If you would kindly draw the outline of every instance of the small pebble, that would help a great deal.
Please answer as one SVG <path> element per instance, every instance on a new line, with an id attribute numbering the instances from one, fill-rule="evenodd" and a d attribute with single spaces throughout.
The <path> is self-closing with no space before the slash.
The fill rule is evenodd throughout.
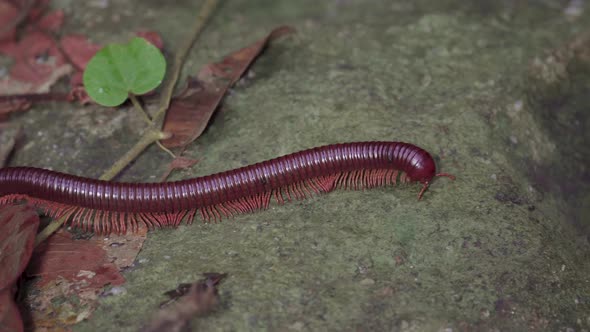
<path id="1" fill-rule="evenodd" d="M 510 140 L 513 144 L 517 144 L 518 142 L 518 140 L 516 136 L 510 136 Z"/>
<path id="2" fill-rule="evenodd" d="M 481 318 L 486 319 L 490 317 L 490 311 L 486 309 L 482 309 L 480 313 L 481 317 Z"/>
<path id="3" fill-rule="evenodd" d="M 578 17 L 582 15 L 584 11 L 584 1 L 582 0 L 570 0 L 570 1 L 567 7 L 563 11 L 565 16 L 573 19 Z"/>
<path id="4" fill-rule="evenodd" d="M 408 329 L 409 325 L 409 323 L 407 321 L 403 320 L 402 319 L 400 326 L 401 329 L 404 330 Z"/>
<path id="5" fill-rule="evenodd" d="M 91 0 L 93 1 L 88 1 L 87 4 L 90 7 L 96 8 L 103 9 L 107 8 L 109 5 L 109 0 Z"/>
<path id="6" fill-rule="evenodd" d="M 304 328 L 304 323 L 300 321 L 297 321 L 289 326 L 289 328 L 293 330 L 300 331 Z"/>
<path id="7" fill-rule="evenodd" d="M 126 293 L 126 288 L 118 286 L 116 286 L 102 293 L 102 296 L 115 296 L 122 295 Z"/>
<path id="8" fill-rule="evenodd" d="M 521 100 L 517 100 L 513 105 L 513 109 L 518 112 L 519 111 L 521 111 L 523 107 L 523 101 Z"/>
<path id="9" fill-rule="evenodd" d="M 375 281 L 374 280 L 369 278 L 366 278 L 362 280 L 361 279 L 360 284 L 364 286 L 373 285 L 375 284 Z"/>

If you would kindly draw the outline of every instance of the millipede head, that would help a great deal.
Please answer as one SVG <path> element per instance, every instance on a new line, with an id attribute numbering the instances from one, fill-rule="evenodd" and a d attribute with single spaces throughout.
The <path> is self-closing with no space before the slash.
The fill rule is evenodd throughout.
<path id="1" fill-rule="evenodd" d="M 421 182 L 423 185 L 421 190 L 418 195 L 418 200 L 421 200 L 424 193 L 428 188 L 431 180 L 427 180 L 425 181 L 421 181 Z M 433 176 L 434 177 L 447 177 L 451 179 L 451 180 L 455 180 L 455 176 L 451 174 L 447 173 L 438 173 Z"/>

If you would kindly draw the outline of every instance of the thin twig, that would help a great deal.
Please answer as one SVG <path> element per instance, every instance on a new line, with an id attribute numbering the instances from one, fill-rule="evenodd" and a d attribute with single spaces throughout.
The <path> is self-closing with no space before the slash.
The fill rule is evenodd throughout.
<path id="1" fill-rule="evenodd" d="M 179 78 L 183 66 L 187 56 L 197 38 L 200 34 L 215 8 L 217 7 L 219 0 L 206 0 L 195 20 L 189 36 L 174 57 L 171 72 L 171 74 L 165 82 L 162 89 L 159 109 L 153 118 L 152 122 L 156 127 L 161 128 L 164 120 L 164 116 L 169 106 L 173 91 Z"/>
<path id="2" fill-rule="evenodd" d="M 134 146 L 124 155 L 116 162 L 112 165 L 110 169 L 102 175 L 99 179 L 102 180 L 110 180 L 113 178 L 130 163 L 134 160 L 150 145 L 155 142 L 159 140 L 165 139 L 171 136 L 157 130 L 149 129 Z"/>
<path id="3" fill-rule="evenodd" d="M 130 93 L 129 95 L 129 99 L 131 100 L 134 107 L 141 115 L 147 123 L 151 126 L 152 122 L 151 123 L 152 120 L 141 104 L 137 98 L 134 94 Z"/>
<path id="4" fill-rule="evenodd" d="M 165 152 L 169 154 L 172 158 L 176 158 L 176 155 L 170 150 L 163 145 L 160 141 L 156 141 L 156 144 Z"/>
<path id="5" fill-rule="evenodd" d="M 48 225 L 37 234 L 35 238 L 35 247 L 36 247 L 54 233 L 66 222 L 68 218 L 64 216 L 56 220 L 51 221 Z"/>
<path id="6" fill-rule="evenodd" d="M 0 103 L 21 102 L 19 101 L 34 102 L 38 102 L 61 101 L 68 101 L 68 93 L 50 92 L 47 93 L 32 93 L 26 94 L 4 95 L 0 95 Z"/>

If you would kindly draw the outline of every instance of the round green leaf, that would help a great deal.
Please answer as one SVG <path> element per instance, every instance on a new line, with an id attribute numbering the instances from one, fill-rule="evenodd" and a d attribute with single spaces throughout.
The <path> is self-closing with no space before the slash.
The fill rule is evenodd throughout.
<path id="1" fill-rule="evenodd" d="M 112 44 L 108 45 L 95 54 L 86 66 L 83 77 L 84 86 L 89 96 L 97 103 L 106 106 L 116 106 L 122 104 L 127 98 L 130 93 L 140 95 L 151 91 L 160 84 L 164 76 L 166 68 L 166 62 L 159 49 L 142 38 L 135 38 L 126 44 Z"/>

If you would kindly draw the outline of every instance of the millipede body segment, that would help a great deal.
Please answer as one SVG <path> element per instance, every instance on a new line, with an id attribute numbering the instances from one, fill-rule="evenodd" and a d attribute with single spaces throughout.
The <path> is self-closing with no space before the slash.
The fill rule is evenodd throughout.
<path id="1" fill-rule="evenodd" d="M 422 196 L 435 176 L 455 177 L 445 173 L 436 174 L 435 162 L 428 152 L 411 144 L 400 142 L 357 142 L 322 146 L 302 151 L 248 166 L 202 177 L 167 183 L 123 183 L 95 180 L 37 168 L 23 167 L 0 168 L 0 205 L 26 200 L 54 218 L 66 217 L 73 226 L 103 234 L 114 232 L 123 234 L 129 229 L 135 229 L 142 223 L 149 227 L 176 226 L 185 218 L 190 224 L 198 212 L 206 221 L 267 208 L 273 196 L 280 203 L 293 198 L 302 199 L 316 193 L 329 192 L 336 188 L 362 189 L 402 182 L 418 182 L 423 184 L 417 198 Z"/>

